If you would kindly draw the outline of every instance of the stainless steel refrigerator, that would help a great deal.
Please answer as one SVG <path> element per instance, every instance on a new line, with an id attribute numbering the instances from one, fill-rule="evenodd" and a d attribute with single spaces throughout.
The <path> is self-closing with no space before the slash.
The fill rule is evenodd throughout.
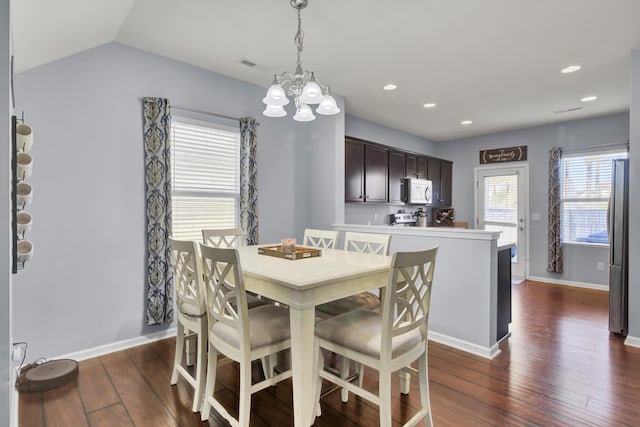
<path id="1" fill-rule="evenodd" d="M 609 264 L 609 330 L 615 334 L 627 335 L 628 331 L 628 159 L 615 159 L 613 163 L 612 175 L 613 179 L 609 207 L 608 230 L 610 247 Z"/>

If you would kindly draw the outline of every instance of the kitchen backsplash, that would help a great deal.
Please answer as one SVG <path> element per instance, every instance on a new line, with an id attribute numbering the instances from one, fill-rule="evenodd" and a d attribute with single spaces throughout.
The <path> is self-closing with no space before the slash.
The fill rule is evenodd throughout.
<path id="1" fill-rule="evenodd" d="M 360 204 L 354 203 L 345 203 L 345 224 L 369 224 L 374 225 L 385 224 L 389 224 L 389 214 L 397 212 L 400 209 L 406 209 L 407 212 L 412 212 L 415 210 L 413 206 L 409 206 L 378 204 L 368 204 L 364 203 Z"/>

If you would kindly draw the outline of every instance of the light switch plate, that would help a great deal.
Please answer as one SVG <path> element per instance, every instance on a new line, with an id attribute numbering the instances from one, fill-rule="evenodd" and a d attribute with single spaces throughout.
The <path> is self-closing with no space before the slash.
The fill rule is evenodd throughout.
<path id="1" fill-rule="evenodd" d="M 531 219 L 537 221 L 539 221 L 541 218 L 541 214 L 538 212 L 532 212 L 531 215 Z"/>
<path id="2" fill-rule="evenodd" d="M 597 271 L 604 271 L 604 262 L 597 262 Z"/>

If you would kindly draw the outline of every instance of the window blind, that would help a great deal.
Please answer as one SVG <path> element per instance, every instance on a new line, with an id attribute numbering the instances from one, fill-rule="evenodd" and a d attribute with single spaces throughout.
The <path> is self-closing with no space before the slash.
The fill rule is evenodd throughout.
<path id="1" fill-rule="evenodd" d="M 236 228 L 239 197 L 239 131 L 210 123 L 199 122 L 173 117 L 171 133 L 172 167 L 172 234 L 174 238 L 189 240 L 201 240 L 201 229 L 206 228 Z"/>
<path id="2" fill-rule="evenodd" d="M 562 215 L 561 222 L 562 242 L 568 242 L 599 243 L 608 244 L 607 227 L 607 212 L 612 183 L 612 162 L 614 158 L 627 158 L 627 151 L 607 152 L 564 155 L 561 161 L 561 199 Z"/>
<path id="3" fill-rule="evenodd" d="M 505 225 L 511 225 L 515 226 L 517 224 L 518 208 L 517 198 L 518 188 L 518 175 L 505 175 L 501 176 L 487 176 L 484 180 L 484 222 Z"/>

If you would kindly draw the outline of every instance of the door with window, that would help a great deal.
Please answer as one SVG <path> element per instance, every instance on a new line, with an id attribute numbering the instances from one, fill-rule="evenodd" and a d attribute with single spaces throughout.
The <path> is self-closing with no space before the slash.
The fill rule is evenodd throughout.
<path id="1" fill-rule="evenodd" d="M 496 167 L 476 169 L 476 198 L 477 202 L 476 223 L 476 228 L 492 231 L 502 231 L 498 244 L 513 242 L 516 246 L 512 251 L 512 276 L 525 278 L 526 248 L 526 202 L 527 198 L 526 189 L 526 182 L 528 171 L 526 167 Z"/>

